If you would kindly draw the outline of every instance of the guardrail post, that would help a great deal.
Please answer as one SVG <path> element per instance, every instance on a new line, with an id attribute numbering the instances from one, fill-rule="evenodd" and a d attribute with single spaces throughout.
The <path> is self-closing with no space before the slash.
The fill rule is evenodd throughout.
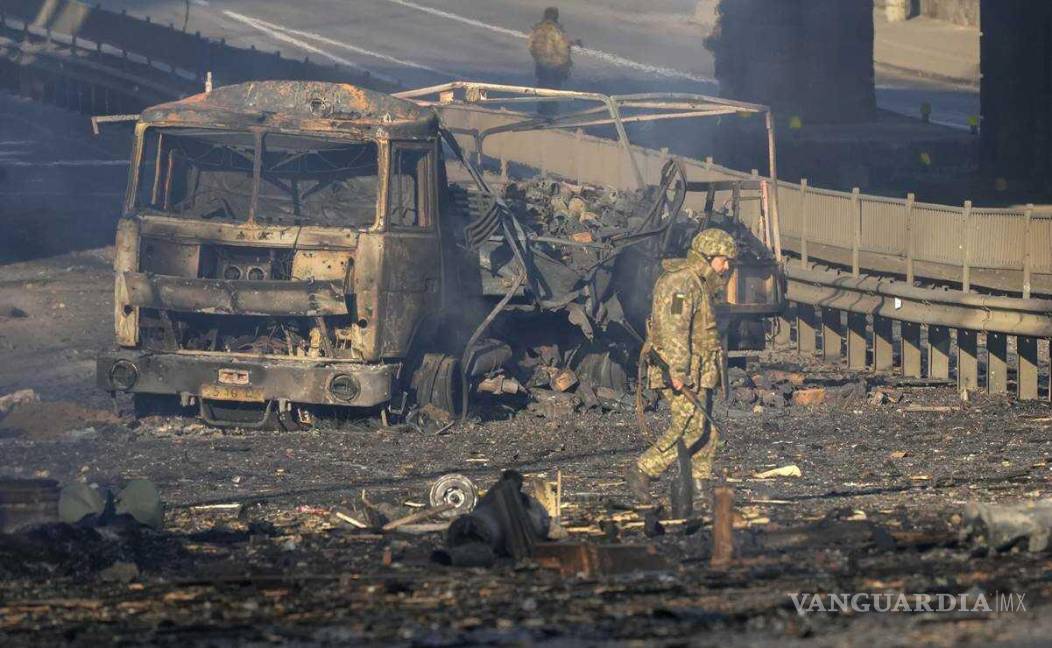
<path id="1" fill-rule="evenodd" d="M 949 379 L 949 363 L 950 341 L 949 329 L 943 326 L 928 325 L 928 350 L 929 354 L 928 369 L 929 377 L 937 379 Z"/>
<path id="2" fill-rule="evenodd" d="M 977 333 L 971 330 L 963 329 L 957 329 L 958 361 L 957 368 L 959 389 L 975 390 L 979 387 L 977 353 Z"/>
<path id="3" fill-rule="evenodd" d="M 875 371 L 883 371 L 892 369 L 894 365 L 893 340 L 893 323 L 891 319 L 879 316 L 874 316 L 873 321 L 873 367 Z"/>
<path id="4" fill-rule="evenodd" d="M 1017 380 L 1017 395 L 1020 400 L 1034 400 L 1038 398 L 1038 339 L 1033 337 L 1017 336 L 1018 365 Z"/>
<path id="5" fill-rule="evenodd" d="M 965 227 L 965 238 L 962 273 L 962 289 L 966 292 L 970 291 L 970 276 L 973 239 L 972 206 L 972 202 L 968 199 L 964 204 L 963 218 Z"/>
<path id="6" fill-rule="evenodd" d="M 1027 204 L 1025 212 L 1023 250 L 1023 275 L 1022 298 L 1029 299 L 1031 295 L 1031 258 L 1030 249 L 1032 216 L 1034 207 L 1033 204 Z"/>
<path id="7" fill-rule="evenodd" d="M 809 223 L 808 194 L 808 181 L 805 177 L 800 179 L 800 198 L 801 212 L 800 217 L 801 237 L 800 252 L 802 264 L 806 267 L 809 262 Z"/>
<path id="8" fill-rule="evenodd" d="M 851 202 L 853 209 L 852 213 L 853 227 L 852 254 L 852 275 L 856 277 L 860 276 L 860 264 L 861 228 L 860 191 L 859 187 L 853 187 L 852 192 Z"/>
<path id="9" fill-rule="evenodd" d="M 582 184 L 581 162 L 582 152 L 582 143 L 584 136 L 584 130 L 578 127 L 575 132 L 576 145 L 574 149 L 574 165 L 575 179 L 578 185 Z"/>
<path id="10" fill-rule="evenodd" d="M 921 358 L 922 350 L 919 324 L 911 322 L 901 322 L 901 338 L 902 342 L 901 353 L 902 375 L 909 377 L 921 378 Z"/>
<path id="11" fill-rule="evenodd" d="M 797 304 L 796 308 L 797 324 L 797 348 L 799 353 L 814 356 L 817 347 L 816 342 L 816 332 L 815 311 L 814 307 L 808 304 Z"/>
<path id="12" fill-rule="evenodd" d="M 915 248 L 912 229 L 913 227 L 913 212 L 915 197 L 915 193 L 908 193 L 906 201 L 905 224 L 906 246 L 906 280 L 908 285 L 912 286 L 915 280 L 914 263 Z M 918 372 L 917 376 L 921 375 Z"/>
<path id="13" fill-rule="evenodd" d="M 849 368 L 856 369 L 864 369 L 867 365 L 866 359 L 867 343 L 866 333 L 867 325 L 867 316 L 862 313 L 848 312 L 848 339 L 847 350 Z"/>
<path id="14" fill-rule="evenodd" d="M 1007 393 L 1008 358 L 1007 353 L 1007 337 L 1004 333 L 988 332 L 986 336 L 986 345 L 988 352 L 987 379 L 987 389 L 990 394 L 1003 394 Z"/>
<path id="15" fill-rule="evenodd" d="M 822 308 L 822 343 L 823 356 L 825 360 L 833 362 L 839 361 L 841 354 L 843 335 L 843 328 L 841 320 L 841 312 L 837 310 L 826 308 Z"/>

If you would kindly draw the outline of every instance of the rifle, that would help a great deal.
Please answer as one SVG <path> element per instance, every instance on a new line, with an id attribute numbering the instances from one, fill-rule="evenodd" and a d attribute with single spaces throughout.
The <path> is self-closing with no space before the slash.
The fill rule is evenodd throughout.
<path id="1" fill-rule="evenodd" d="M 652 438 L 647 429 L 642 414 L 642 397 L 641 399 L 643 368 L 644 361 L 656 363 L 671 386 L 671 373 L 668 364 L 652 346 L 648 340 L 643 346 L 640 357 L 639 379 L 637 383 L 637 418 L 642 429 Z M 708 422 L 716 432 L 722 436 L 720 428 L 707 410 L 697 393 L 684 385 L 683 389 L 675 390 L 684 395 L 695 408 Z"/>

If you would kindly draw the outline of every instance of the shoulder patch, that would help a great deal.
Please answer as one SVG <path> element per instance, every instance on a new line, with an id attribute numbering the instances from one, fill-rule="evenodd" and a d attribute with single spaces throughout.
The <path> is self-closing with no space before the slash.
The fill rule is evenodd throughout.
<path id="1" fill-rule="evenodd" d="M 680 315 L 683 313 L 686 296 L 683 292 L 678 292 L 673 295 L 671 306 L 671 313 L 674 315 Z"/>

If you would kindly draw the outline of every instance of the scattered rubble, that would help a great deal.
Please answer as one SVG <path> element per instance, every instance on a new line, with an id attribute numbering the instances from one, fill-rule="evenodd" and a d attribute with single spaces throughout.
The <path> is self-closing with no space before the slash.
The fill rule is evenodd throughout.
<path id="1" fill-rule="evenodd" d="M 83 430 L 87 427 L 101 427 L 119 424 L 122 419 L 113 412 L 90 408 L 77 403 L 66 401 L 41 401 L 34 396 L 26 396 L 0 419 L 0 431 L 35 439 L 65 438 L 73 440 L 82 439 L 86 436 Z M 71 436 L 70 431 L 78 431 Z"/>
<path id="2" fill-rule="evenodd" d="M 33 389 L 21 389 L 0 397 L 0 415 L 5 415 L 18 406 L 27 403 L 39 401 L 39 398 Z"/>
<path id="3" fill-rule="evenodd" d="M 965 507 L 963 518 L 964 525 L 963 532 L 965 538 L 973 538 L 992 550 L 1005 551 L 1017 545 L 1025 546 L 1029 552 L 1043 552 L 1049 549 L 1052 530 L 1052 498 L 1019 504 L 972 503 Z"/>

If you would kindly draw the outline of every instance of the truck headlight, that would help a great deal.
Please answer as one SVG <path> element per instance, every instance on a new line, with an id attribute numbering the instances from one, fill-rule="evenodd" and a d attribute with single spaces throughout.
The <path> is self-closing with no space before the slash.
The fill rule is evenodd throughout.
<path id="1" fill-rule="evenodd" d="M 109 381 L 112 387 L 117 390 L 124 391 L 130 390 L 136 383 L 138 376 L 138 371 L 135 365 L 131 362 L 127 360 L 116 360 L 110 368 L 108 375 Z"/>
<path id="2" fill-rule="evenodd" d="M 329 388 L 330 393 L 334 399 L 345 402 L 350 402 L 356 399 L 360 393 L 360 385 L 357 379 L 350 375 L 345 374 L 341 374 L 336 376 L 330 381 Z"/>

